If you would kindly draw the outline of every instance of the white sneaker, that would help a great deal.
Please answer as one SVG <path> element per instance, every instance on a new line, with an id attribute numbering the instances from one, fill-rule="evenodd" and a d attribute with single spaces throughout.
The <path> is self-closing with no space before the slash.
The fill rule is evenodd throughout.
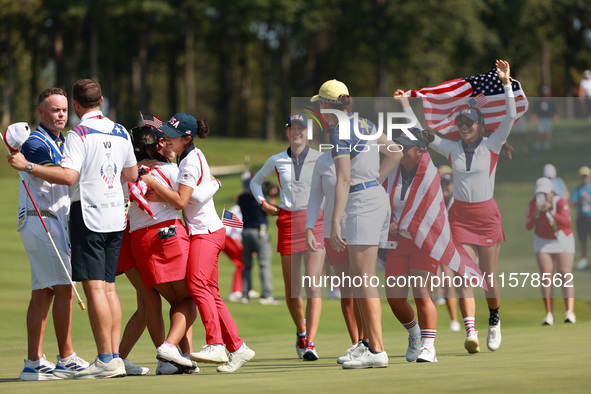
<path id="1" fill-rule="evenodd" d="M 89 366 L 88 362 L 81 358 L 74 353 L 68 357 L 63 359 L 57 354 L 57 363 L 53 372 L 53 374 L 61 379 L 68 379 L 73 378 L 74 374 L 85 369 Z"/>
<path id="2" fill-rule="evenodd" d="M 228 301 L 231 302 L 241 302 L 242 294 L 243 293 L 238 291 L 236 292 L 231 292 L 228 296 Z"/>
<path id="3" fill-rule="evenodd" d="M 167 362 L 172 364 L 176 367 L 183 373 L 188 373 L 193 367 L 192 361 L 182 356 L 182 355 L 177 347 L 164 344 L 157 348 L 157 354 L 156 358 L 160 361 Z"/>
<path id="4" fill-rule="evenodd" d="M 316 361 L 320 358 L 319 357 L 316 351 L 315 346 L 313 343 L 309 342 L 306 347 L 306 350 L 302 357 L 303 361 Z"/>
<path id="5" fill-rule="evenodd" d="M 415 337 L 409 336 L 408 339 L 409 344 L 407 350 L 406 355 L 406 359 L 408 362 L 412 362 L 416 360 L 420 352 L 421 348 L 421 336 L 417 336 Z"/>
<path id="6" fill-rule="evenodd" d="M 487 346 L 490 351 L 496 351 L 500 347 L 502 338 L 501 333 L 501 325 L 500 320 L 497 325 L 489 325 L 487 339 Z"/>
<path id="7" fill-rule="evenodd" d="M 474 331 L 469 334 L 468 334 L 464 344 L 465 349 L 471 354 L 478 353 L 480 352 L 478 337 L 478 331 Z"/>
<path id="8" fill-rule="evenodd" d="M 548 312 L 544 319 L 543 318 L 542 325 L 545 326 L 550 326 L 554 325 L 554 317 L 552 313 Z"/>
<path id="9" fill-rule="evenodd" d="M 343 369 L 354 369 L 377 368 L 384 368 L 388 366 L 388 357 L 385 351 L 377 353 L 373 353 L 368 349 L 366 347 L 364 353 L 358 357 L 350 361 L 345 362 L 341 365 Z"/>
<path id="10" fill-rule="evenodd" d="M 587 258 L 581 258 L 577 264 L 577 269 L 580 270 L 584 270 L 588 268 L 588 263 Z"/>
<path id="11" fill-rule="evenodd" d="M 338 357 L 337 359 L 337 363 L 339 364 L 343 364 L 345 362 L 350 361 L 362 354 L 365 348 L 365 347 L 362 341 L 357 342 L 359 343 L 354 344 L 348 349 L 346 354 Z"/>
<path id="12" fill-rule="evenodd" d="M 451 321 L 450 326 L 450 330 L 453 332 L 457 332 L 461 330 L 461 326 L 459 322 L 457 321 Z"/>
<path id="13" fill-rule="evenodd" d="M 217 367 L 217 372 L 234 372 L 247 362 L 251 360 L 255 356 L 255 352 L 244 343 L 237 351 L 229 353 L 228 358 L 229 361 L 226 363 Z"/>
<path id="14" fill-rule="evenodd" d="M 279 305 L 280 303 L 281 302 L 273 297 L 263 297 L 259 299 L 259 303 L 262 305 Z"/>
<path id="15" fill-rule="evenodd" d="M 434 303 L 436 306 L 445 305 L 446 303 L 446 299 L 443 297 L 437 297 L 434 302 Z"/>
<path id="16" fill-rule="evenodd" d="M 251 289 L 248 293 L 248 298 L 252 299 L 253 298 L 258 298 L 260 297 L 260 293 L 256 291 Z"/>
<path id="17" fill-rule="evenodd" d="M 130 361 L 126 358 L 123 358 L 124 366 L 125 366 L 126 374 L 129 376 L 143 376 L 148 374 L 150 370 L 149 369 L 149 368 L 142 367 L 135 365 Z"/>
<path id="18" fill-rule="evenodd" d="M 296 343 L 295 348 L 296 346 L 296 352 L 298 356 L 301 360 L 303 356 L 306 351 L 306 347 L 307 345 L 306 341 L 306 337 L 301 337 L 297 335 Z"/>
<path id="19" fill-rule="evenodd" d="M 576 323 L 576 317 L 573 311 L 568 311 L 565 313 L 565 317 L 564 322 L 567 323 Z"/>
<path id="20" fill-rule="evenodd" d="M 420 352 L 416 360 L 418 363 L 427 362 L 438 362 L 436 355 L 436 352 L 434 347 L 430 345 L 426 345 L 428 346 L 423 346 L 420 350 Z"/>
<path id="21" fill-rule="evenodd" d="M 77 379 L 89 379 L 110 378 L 125 377 L 126 375 L 125 366 L 123 360 L 120 358 L 114 358 L 108 363 L 104 363 L 97 357 L 93 363 L 89 365 L 89 367 L 79 372 L 75 373 L 74 378 Z"/>
<path id="22" fill-rule="evenodd" d="M 55 380 L 62 379 L 52 373 L 56 367 L 54 364 L 47 360 L 44 354 L 40 360 L 33 361 L 26 359 L 24 361 L 24 368 L 20 375 L 19 374 L 19 379 L 25 381 L 36 381 Z"/>
<path id="23" fill-rule="evenodd" d="M 199 362 L 218 364 L 225 364 L 229 362 L 228 356 L 226 354 L 224 345 L 220 344 L 215 344 L 213 345 L 208 345 L 204 346 L 200 352 L 190 354 L 190 359 L 194 361 Z"/>

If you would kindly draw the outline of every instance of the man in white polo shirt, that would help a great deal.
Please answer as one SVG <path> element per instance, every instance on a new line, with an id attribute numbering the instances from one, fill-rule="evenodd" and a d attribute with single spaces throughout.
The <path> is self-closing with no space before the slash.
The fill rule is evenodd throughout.
<path id="1" fill-rule="evenodd" d="M 83 379 L 105 378 L 125 376 L 125 366 L 118 353 L 121 324 L 121 309 L 115 289 L 115 276 L 120 246 L 126 219 L 121 181 L 136 181 L 138 173 L 130 137 L 124 127 L 104 117 L 100 110 L 103 100 L 100 85 L 88 78 L 74 83 L 73 92 L 75 111 L 82 123 L 67 133 L 61 167 L 44 167 L 30 164 L 21 154 L 15 154 L 10 159 L 12 167 L 22 171 L 29 165 L 27 172 L 34 176 L 53 183 L 70 185 L 71 208 L 70 213 L 70 227 L 72 250 L 72 279 L 82 282 L 88 302 L 89 317 L 98 352 L 96 360 L 88 368 L 75 374 L 74 378 Z"/>

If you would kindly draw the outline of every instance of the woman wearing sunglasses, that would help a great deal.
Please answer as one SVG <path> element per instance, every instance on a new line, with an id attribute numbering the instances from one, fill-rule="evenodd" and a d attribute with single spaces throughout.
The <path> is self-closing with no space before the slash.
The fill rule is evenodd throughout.
<path id="1" fill-rule="evenodd" d="M 496 273 L 501 241 L 505 240 L 499 209 L 493 197 L 496 171 L 498 158 L 505 144 L 513 124 L 517 118 L 514 94 L 511 87 L 509 63 L 503 60 L 497 60 L 495 64 L 498 69 L 498 76 L 504 87 L 506 110 L 498 128 L 492 132 L 486 129 L 483 116 L 477 108 L 471 107 L 462 108 L 454 121 L 462 139 L 458 141 L 443 139 L 436 135 L 430 146 L 448 159 L 453 170 L 454 184 L 454 203 L 449 211 L 449 219 L 452 233 L 455 240 L 460 243 L 475 261 L 478 255 L 480 269 L 485 277 L 488 289 L 485 293 L 489 310 L 489 326 L 486 346 L 492 351 L 497 350 L 501 343 L 501 329 L 499 317 L 500 297 L 500 290 L 496 282 Z M 475 328 L 475 305 L 472 286 L 458 288 L 460 295 L 460 306 L 467 335 L 464 346 L 469 353 L 476 353 L 480 351 L 478 337 Z"/>

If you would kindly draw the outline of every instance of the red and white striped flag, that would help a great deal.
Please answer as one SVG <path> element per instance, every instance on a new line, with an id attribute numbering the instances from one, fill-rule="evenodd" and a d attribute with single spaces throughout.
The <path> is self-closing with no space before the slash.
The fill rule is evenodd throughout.
<path id="1" fill-rule="evenodd" d="M 241 228 L 243 227 L 243 223 L 238 216 L 229 211 L 225 210 L 225 208 L 224 208 L 222 216 L 222 222 L 224 226 L 232 227 L 237 228 Z"/>
<path id="2" fill-rule="evenodd" d="M 459 274 L 468 278 L 476 277 L 475 283 L 482 284 L 487 289 L 482 273 L 461 245 L 455 243 L 452 237 L 446 208 L 441 189 L 439 172 L 432 162 L 430 155 L 425 152 L 421 158 L 411 187 L 409 191 L 404 209 L 398 222 L 400 230 L 404 230 L 409 232 L 415 244 L 437 261 L 448 266 Z M 400 175 L 400 164 L 396 169 L 392 172 L 384 183 L 387 192 L 392 195 L 392 189 L 396 184 Z"/>
<path id="3" fill-rule="evenodd" d="M 150 207 L 148 202 L 145 198 L 145 194 L 148 190 L 148 186 L 142 181 L 138 181 L 136 182 L 128 182 L 129 194 L 130 201 L 135 201 L 141 209 L 153 218 L 156 219 Z M 150 168 L 143 166 L 140 167 L 148 170 L 146 173 L 150 172 Z"/>
<path id="4" fill-rule="evenodd" d="M 143 121 L 145 125 L 154 127 L 158 129 L 161 129 L 163 122 L 158 118 L 154 116 L 141 114 L 142 118 Z"/>
<path id="5" fill-rule="evenodd" d="M 451 139 L 459 138 L 460 136 L 454 121 L 460 110 L 468 106 L 479 108 L 485 120 L 486 129 L 495 131 L 506 114 L 506 110 L 504 90 L 502 83 L 498 77 L 496 68 L 486 73 L 474 76 L 447 81 L 433 87 L 427 87 L 405 92 L 411 97 L 420 97 L 423 103 L 425 118 L 428 126 Z M 514 92 L 517 116 L 516 121 L 528 110 L 528 101 L 518 81 L 511 77 L 511 85 Z"/>

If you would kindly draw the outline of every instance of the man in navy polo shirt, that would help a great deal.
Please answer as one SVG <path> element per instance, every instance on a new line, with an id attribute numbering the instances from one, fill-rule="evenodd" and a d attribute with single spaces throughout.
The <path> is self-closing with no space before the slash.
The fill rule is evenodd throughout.
<path id="1" fill-rule="evenodd" d="M 69 279 L 54 249 L 48 241 L 47 236 L 24 186 L 20 185 L 19 196 L 18 230 L 30 261 L 31 273 L 32 293 L 27 315 L 28 355 L 20 380 L 50 380 L 71 377 L 75 372 L 85 369 L 89 364 L 75 354 L 71 340 L 71 317 L 74 294 Z M 38 111 L 41 123 L 22 146 L 21 151 L 25 158 L 32 163 L 43 166 L 59 166 L 62 158 L 64 138 L 60 131 L 65 127 L 68 116 L 68 103 L 66 94 L 61 88 L 52 88 L 44 90 L 39 97 Z M 55 242 L 62 259 L 71 275 L 70 247 L 66 220 L 70 205 L 68 186 L 52 184 L 32 175 L 25 169 L 27 173 L 22 175 Z M 53 300 L 53 319 L 59 352 L 57 366 L 47 360 L 43 352 L 43 341 L 49 310 Z"/>

